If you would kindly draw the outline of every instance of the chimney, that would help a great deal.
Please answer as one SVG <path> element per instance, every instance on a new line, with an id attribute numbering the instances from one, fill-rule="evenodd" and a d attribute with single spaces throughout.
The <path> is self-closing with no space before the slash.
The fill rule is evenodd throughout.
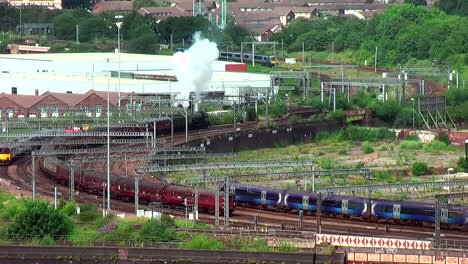
<path id="1" fill-rule="evenodd" d="M 38 96 L 39 94 L 39 90 L 37 89 L 35 89 L 35 96 Z"/>
<path id="2" fill-rule="evenodd" d="M 12 94 L 16 95 L 17 93 L 17 87 L 11 87 L 11 94 Z"/>
<path id="3" fill-rule="evenodd" d="M 69 94 L 72 94 L 72 91 L 68 91 L 65 93 Z"/>

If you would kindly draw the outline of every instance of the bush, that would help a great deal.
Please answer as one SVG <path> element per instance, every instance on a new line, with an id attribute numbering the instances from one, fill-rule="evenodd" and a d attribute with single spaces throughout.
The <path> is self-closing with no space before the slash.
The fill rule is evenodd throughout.
<path id="1" fill-rule="evenodd" d="M 414 175 L 418 176 L 426 174 L 428 171 L 428 165 L 424 162 L 418 161 L 414 163 L 413 163 L 412 167 L 412 171 Z"/>
<path id="2" fill-rule="evenodd" d="M 295 115 L 293 115 L 289 117 L 288 121 L 288 125 L 294 125 L 298 123 L 298 117 Z"/>
<path id="3" fill-rule="evenodd" d="M 374 152 L 374 150 L 371 145 L 368 141 L 367 141 L 363 143 L 361 147 L 361 148 L 365 154 L 369 154 Z"/>
<path id="4" fill-rule="evenodd" d="M 442 133 L 439 139 L 439 141 L 445 143 L 446 145 L 450 145 L 451 144 L 450 137 L 446 134 L 444 133 L 443 135 Z"/>
<path id="5" fill-rule="evenodd" d="M 35 236 L 42 237 L 48 235 L 54 236 L 61 235 L 67 235 L 73 228 L 73 223 L 69 217 L 65 215 L 62 210 L 54 209 L 54 207 L 47 202 L 38 200 L 40 201 L 25 201 L 25 210 L 22 210 L 15 218 L 15 222 L 8 227 L 8 233 L 10 237 L 17 238 L 26 238 Z"/>
<path id="6" fill-rule="evenodd" d="M 176 238 L 172 223 L 176 223 L 166 220 L 162 217 L 161 221 L 154 220 L 150 220 L 144 223 L 139 232 L 138 237 L 139 241 L 146 242 L 168 242 L 172 241 Z"/>
<path id="7" fill-rule="evenodd" d="M 69 216 L 75 215 L 77 210 L 76 202 L 74 201 L 72 201 L 68 203 L 62 209 L 65 214 Z"/>
<path id="8" fill-rule="evenodd" d="M 449 146 L 442 142 L 437 140 L 435 140 L 430 144 L 428 144 L 424 145 L 423 149 L 428 152 L 434 154 L 450 150 Z"/>
<path id="9" fill-rule="evenodd" d="M 325 115 L 325 119 L 327 120 L 331 119 L 342 118 L 345 116 L 345 112 L 343 110 L 339 109 L 338 109 L 334 112 L 330 112 Z"/>
<path id="10" fill-rule="evenodd" d="M 383 139 L 394 140 L 395 140 L 396 137 L 394 132 L 386 128 L 372 129 L 353 126 L 350 126 L 346 128 L 346 134 L 349 140 L 356 141 L 374 141 Z"/>
<path id="11" fill-rule="evenodd" d="M 460 157 L 458 161 L 458 164 L 461 169 L 465 172 L 468 172 L 468 160 L 464 157 Z"/>
<path id="12" fill-rule="evenodd" d="M 281 242 L 280 247 L 279 245 L 278 251 L 281 252 L 292 253 L 297 251 L 297 249 L 293 246 L 290 244 L 286 242 Z"/>
<path id="13" fill-rule="evenodd" d="M 421 143 L 418 141 L 409 140 L 405 140 L 400 142 L 400 149 L 409 150 L 417 150 L 422 148 L 423 147 Z"/>
<path id="14" fill-rule="evenodd" d="M 321 131 L 318 133 L 316 135 L 314 139 L 315 142 L 321 144 L 329 144 L 335 142 L 341 142 L 347 140 L 347 137 L 345 133 L 341 130 L 336 130 L 338 131 L 331 132 L 325 131 Z"/>
<path id="15" fill-rule="evenodd" d="M 42 240 L 40 244 L 43 246 L 55 246 L 56 244 L 55 240 L 49 235 L 48 235 L 46 236 L 45 236 Z"/>
<path id="16" fill-rule="evenodd" d="M 406 140 L 410 141 L 408 140 L 415 141 L 419 141 L 419 137 L 416 135 L 414 134 L 409 135 L 406 139 Z"/>
<path id="17" fill-rule="evenodd" d="M 97 210 L 97 205 L 95 204 L 84 204 L 81 208 L 79 217 L 80 221 L 84 222 L 88 222 L 95 221 L 99 216 L 100 215 L 98 211 Z"/>
<path id="18" fill-rule="evenodd" d="M 196 249 L 215 250 L 224 250 L 225 246 L 223 242 L 214 239 L 210 239 L 207 235 L 203 234 L 201 235 L 197 235 L 193 237 L 193 239 L 188 242 L 184 247 L 187 249 Z"/>

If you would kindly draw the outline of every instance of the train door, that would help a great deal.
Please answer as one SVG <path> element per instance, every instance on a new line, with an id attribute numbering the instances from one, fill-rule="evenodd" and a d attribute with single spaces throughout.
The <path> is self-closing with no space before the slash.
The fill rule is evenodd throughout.
<path id="1" fill-rule="evenodd" d="M 342 210 L 342 214 L 348 214 L 348 200 L 342 200 L 341 208 Z"/>
<path id="2" fill-rule="evenodd" d="M 309 201 L 309 196 L 303 196 L 302 203 L 302 207 L 305 211 L 306 210 L 308 209 Z"/>
<path id="3" fill-rule="evenodd" d="M 394 204 L 393 207 L 393 218 L 396 219 L 400 219 L 401 205 L 399 204 Z"/>
<path id="4" fill-rule="evenodd" d="M 448 209 L 446 208 L 441 208 L 441 217 L 440 219 L 441 223 L 448 223 Z"/>
<path id="5" fill-rule="evenodd" d="M 262 191 L 261 194 L 261 204 L 264 205 L 266 204 L 266 193 L 267 195 L 266 191 Z"/>

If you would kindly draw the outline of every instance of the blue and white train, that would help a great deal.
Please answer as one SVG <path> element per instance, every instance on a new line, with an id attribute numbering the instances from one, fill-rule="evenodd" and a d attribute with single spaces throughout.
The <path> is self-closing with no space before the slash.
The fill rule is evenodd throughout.
<path id="1" fill-rule="evenodd" d="M 252 63 L 252 55 L 253 54 L 249 53 L 231 52 L 221 51 L 219 57 L 220 60 L 232 61 L 248 63 Z M 258 64 L 270 67 L 276 66 L 278 62 L 276 56 L 255 54 L 253 58 L 254 58 L 255 65 L 256 64 Z"/>
<path id="2" fill-rule="evenodd" d="M 372 220 L 385 219 L 397 222 L 401 222 L 417 224 L 424 223 L 434 223 L 435 219 L 435 208 L 434 204 L 399 201 L 390 201 L 374 199 L 368 203 L 365 198 L 347 196 L 331 195 L 324 196 L 321 206 L 321 210 L 323 214 L 333 217 L 337 216 L 344 217 L 358 217 Z M 280 190 L 271 188 L 254 186 L 247 184 L 236 183 L 231 185 L 231 192 L 235 193 L 236 204 L 242 206 L 268 209 L 289 212 L 297 212 L 302 209 L 304 214 L 311 214 L 316 212 L 317 194 L 313 192 L 309 192 L 290 190 Z M 441 223 L 449 225 L 463 226 L 468 229 L 468 207 L 451 205 L 441 210 Z"/>

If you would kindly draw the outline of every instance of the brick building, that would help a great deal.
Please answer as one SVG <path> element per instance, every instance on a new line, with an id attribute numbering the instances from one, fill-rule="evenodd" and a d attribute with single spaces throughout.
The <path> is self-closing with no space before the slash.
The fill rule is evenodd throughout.
<path id="1" fill-rule="evenodd" d="M 55 117 L 60 116 L 67 107 L 77 107 L 102 109 L 102 108 L 107 106 L 107 92 L 103 91 L 97 91 L 91 90 L 84 94 L 58 93 L 47 92 L 39 96 L 37 89 L 36 91 L 36 95 L 30 95 L 6 94 L 4 93 L 0 94 L 0 119 L 10 118 L 47 117 Z M 117 92 L 109 92 L 110 101 L 109 99 L 110 106 L 117 106 L 119 101 L 118 94 Z M 121 105 L 125 105 L 129 103 L 129 93 L 121 93 Z"/>

